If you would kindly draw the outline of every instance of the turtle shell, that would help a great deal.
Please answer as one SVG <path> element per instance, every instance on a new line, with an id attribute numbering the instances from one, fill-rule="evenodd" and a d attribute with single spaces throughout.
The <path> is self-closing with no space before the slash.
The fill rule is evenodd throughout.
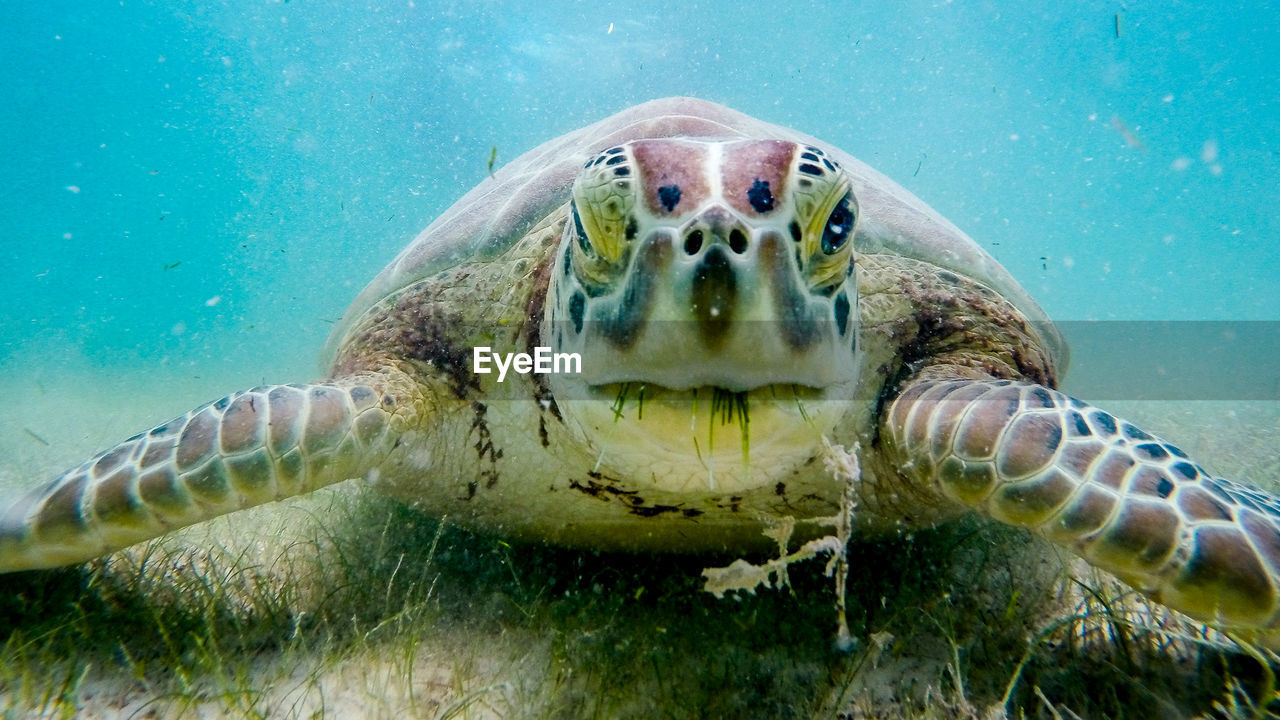
<path id="1" fill-rule="evenodd" d="M 493 257 L 504 252 L 551 212 L 568 201 L 572 184 L 579 170 L 600 151 L 632 140 L 671 137 L 720 139 L 777 138 L 820 147 L 850 175 L 862 214 L 855 242 L 855 251 L 896 254 L 925 261 L 985 284 L 1009 300 L 1033 325 L 1062 373 L 1067 368 L 1066 344 L 1043 310 L 994 258 L 945 218 L 901 186 L 844 151 L 798 131 L 762 121 L 716 103 L 694 98 L 675 97 L 650 101 L 622 111 L 596 123 L 541 144 L 504 167 L 472 189 L 417 236 L 356 298 L 329 339 L 327 356 L 332 358 L 356 320 L 374 304 L 397 290 L 465 260 Z"/>

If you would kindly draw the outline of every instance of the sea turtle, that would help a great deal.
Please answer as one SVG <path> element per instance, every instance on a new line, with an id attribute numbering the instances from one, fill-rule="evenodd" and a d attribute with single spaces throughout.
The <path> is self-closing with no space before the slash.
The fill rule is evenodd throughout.
<path id="1" fill-rule="evenodd" d="M 76 563 L 214 516 L 361 477 L 431 514 L 504 536 L 591 548 L 691 552 L 759 547 L 765 530 L 789 517 L 801 535 L 839 510 L 846 488 L 817 462 L 827 441 L 861 448 L 852 524 L 859 530 L 924 526 L 968 510 L 1031 530 L 1116 575 L 1161 604 L 1265 641 L 1280 621 L 1280 497 L 1209 474 L 1176 447 L 1054 389 L 1067 364 L 1067 346 L 1044 312 L 991 256 L 913 195 L 858 160 L 814 138 L 702 100 L 675 98 L 645 103 L 540 146 L 485 180 L 421 233 L 358 297 L 329 341 L 331 376 L 318 383 L 258 387 L 232 394 L 132 437 L 18 499 L 0 518 L 0 572 Z"/>

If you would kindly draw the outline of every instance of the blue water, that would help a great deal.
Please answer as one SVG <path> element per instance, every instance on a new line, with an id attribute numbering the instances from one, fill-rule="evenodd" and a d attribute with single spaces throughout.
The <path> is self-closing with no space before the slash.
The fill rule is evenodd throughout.
<path id="1" fill-rule="evenodd" d="M 176 376 L 222 373 L 239 381 L 311 379 L 321 371 L 315 359 L 331 326 L 364 283 L 441 210 L 485 176 L 491 146 L 500 165 L 537 143 L 643 100 L 674 94 L 698 95 L 812 133 L 857 155 L 915 192 L 989 248 L 1057 319 L 1280 319 L 1280 223 L 1280 102 L 1280 15 L 1271 3 L 939 3 L 633 3 L 526 3 L 170 2 L 49 2 L 0 4 L 0 139 L 0 263 L 0 365 L 164 371 Z"/>

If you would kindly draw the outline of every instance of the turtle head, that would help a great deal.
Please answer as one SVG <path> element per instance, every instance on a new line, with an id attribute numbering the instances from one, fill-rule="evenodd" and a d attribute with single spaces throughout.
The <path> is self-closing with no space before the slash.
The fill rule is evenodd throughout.
<path id="1" fill-rule="evenodd" d="M 763 442 L 800 433 L 815 442 L 836 418 L 817 406 L 850 397 L 857 376 L 857 302 L 852 243 L 860 210 L 848 176 L 818 148 L 781 140 L 698 141 L 683 139 L 638 140 L 602 151 L 586 164 L 573 185 L 570 213 L 558 248 L 546 309 L 543 340 L 557 352 L 579 354 L 583 373 L 553 378 L 557 398 L 591 434 L 640 433 L 627 441 L 652 453 L 655 443 L 706 465 L 710 433 L 726 413 L 739 428 L 717 444 L 736 459 L 758 452 Z"/>

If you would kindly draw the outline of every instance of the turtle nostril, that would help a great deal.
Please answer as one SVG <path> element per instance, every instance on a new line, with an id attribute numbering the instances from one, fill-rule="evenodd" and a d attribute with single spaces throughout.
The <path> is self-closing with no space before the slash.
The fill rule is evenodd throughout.
<path id="1" fill-rule="evenodd" d="M 693 230 L 686 235 L 684 246 L 685 252 L 689 255 L 695 255 L 701 249 L 703 241 L 703 236 L 701 230 Z"/>
<path id="2" fill-rule="evenodd" d="M 740 230 L 735 228 L 731 232 L 729 236 L 729 245 L 731 250 L 736 254 L 741 254 L 745 252 L 747 248 L 747 239 L 744 233 Z"/>

